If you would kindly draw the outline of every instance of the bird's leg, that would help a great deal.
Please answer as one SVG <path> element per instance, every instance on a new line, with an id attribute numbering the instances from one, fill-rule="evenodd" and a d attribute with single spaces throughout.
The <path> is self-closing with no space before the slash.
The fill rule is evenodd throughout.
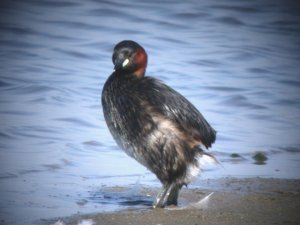
<path id="1" fill-rule="evenodd" d="M 170 184 L 169 186 L 169 184 L 164 184 L 162 188 L 157 195 L 155 201 L 153 203 L 153 208 L 162 208 L 164 207 L 164 203 L 163 201 L 169 189 Z"/>
<path id="2" fill-rule="evenodd" d="M 175 184 L 177 183 L 172 183 L 170 184 L 165 184 L 162 189 L 158 194 L 153 204 L 153 208 L 158 208 L 158 207 L 162 208 L 168 205 L 177 205 L 177 201 L 179 192 L 182 186 L 183 185 Z"/>
<path id="3" fill-rule="evenodd" d="M 165 196 L 164 202 L 165 206 L 171 206 L 169 205 L 177 206 L 177 201 L 179 193 L 180 189 L 181 191 L 182 185 L 176 183 L 172 183 L 169 188 L 168 192 Z"/>

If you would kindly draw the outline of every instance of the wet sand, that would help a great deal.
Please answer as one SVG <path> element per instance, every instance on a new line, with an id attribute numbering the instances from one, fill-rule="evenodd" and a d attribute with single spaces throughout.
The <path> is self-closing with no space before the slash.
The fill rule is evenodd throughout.
<path id="1" fill-rule="evenodd" d="M 231 225 L 250 224 L 254 225 L 281 224 L 300 224 L 300 180 L 269 179 L 255 178 L 244 179 L 227 178 L 216 180 L 203 180 L 200 188 L 184 188 L 179 196 L 180 207 L 163 209 L 153 209 L 144 207 L 131 209 L 110 213 L 102 213 L 86 215 L 78 215 L 68 218 L 57 219 L 49 224 L 62 225 L 72 224 L 89 225 L 93 224 L 118 225 L 130 224 L 135 225 L 172 225 L 176 224 L 187 225 Z M 142 190 L 141 194 L 155 196 L 157 189 L 146 188 Z M 198 201 L 210 195 L 206 200 Z"/>

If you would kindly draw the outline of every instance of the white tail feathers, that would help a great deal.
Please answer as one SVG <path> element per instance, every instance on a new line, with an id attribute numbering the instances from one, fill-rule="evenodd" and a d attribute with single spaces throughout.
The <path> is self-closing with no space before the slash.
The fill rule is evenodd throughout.
<path id="1" fill-rule="evenodd" d="M 187 184 L 194 180 L 199 174 L 202 171 L 200 170 L 206 166 L 212 165 L 219 164 L 215 157 L 207 153 L 201 152 L 202 153 L 198 155 L 196 159 L 198 163 L 196 164 L 191 164 L 188 166 L 186 176 L 184 180 L 185 184 Z"/>
<path id="2" fill-rule="evenodd" d="M 203 153 L 200 157 L 197 158 L 199 165 L 200 169 L 201 168 L 205 166 L 219 164 L 219 163 L 215 157 L 214 156 L 207 153 Z"/>

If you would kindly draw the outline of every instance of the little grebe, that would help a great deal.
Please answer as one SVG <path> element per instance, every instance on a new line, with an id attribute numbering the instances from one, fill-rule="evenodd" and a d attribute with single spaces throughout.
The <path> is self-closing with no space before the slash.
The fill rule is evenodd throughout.
<path id="1" fill-rule="evenodd" d="M 135 159 L 154 173 L 163 185 L 162 191 L 158 194 L 156 199 L 153 204 L 153 208 L 171 205 L 177 205 L 178 194 L 183 185 L 187 185 L 200 172 L 201 166 L 201 159 L 210 159 L 215 162 L 214 157 L 203 150 L 201 146 L 209 148 L 216 138 L 216 132 L 209 124 L 202 115 L 187 99 L 177 92 L 157 79 L 144 76 L 147 64 L 147 55 L 143 47 L 133 41 L 126 40 L 119 43 L 115 46 L 112 58 L 114 65 L 114 71 L 105 83 L 102 94 L 102 103 L 105 120 L 110 131 L 117 143 L 127 154 Z"/>

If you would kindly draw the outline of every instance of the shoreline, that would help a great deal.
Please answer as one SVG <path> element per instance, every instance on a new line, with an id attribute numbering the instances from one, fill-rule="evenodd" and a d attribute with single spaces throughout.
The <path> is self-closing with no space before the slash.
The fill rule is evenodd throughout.
<path id="1" fill-rule="evenodd" d="M 178 207 L 161 209 L 151 209 L 151 207 L 129 208 L 121 211 L 89 214 L 79 214 L 66 218 L 58 218 L 46 224 L 65 225 L 73 224 L 88 225 L 96 225 L 100 224 L 111 225 L 137 224 L 142 225 L 169 225 L 173 224 L 190 225 L 217 225 L 226 225 L 251 224 L 255 225 L 272 224 L 300 224 L 300 180 L 288 179 L 260 178 L 247 178 L 243 179 L 231 178 L 224 178 L 216 180 L 202 180 L 202 188 L 184 188 L 180 194 Z M 141 192 L 142 195 L 147 195 L 155 196 L 158 189 L 145 187 Z"/>

